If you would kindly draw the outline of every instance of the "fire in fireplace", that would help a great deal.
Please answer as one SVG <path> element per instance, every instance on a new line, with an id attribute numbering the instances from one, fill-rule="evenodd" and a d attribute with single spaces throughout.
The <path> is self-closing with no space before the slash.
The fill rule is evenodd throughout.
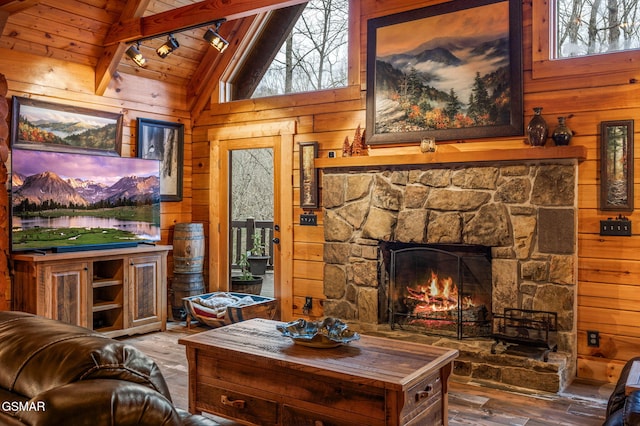
<path id="1" fill-rule="evenodd" d="M 389 320 L 392 328 L 398 327 L 426 333 L 460 338 L 469 337 L 485 337 L 491 335 L 492 316 L 491 312 L 492 290 L 491 263 L 490 248 L 482 246 L 462 245 L 415 245 L 391 244 L 382 251 L 388 250 L 389 263 Z"/>

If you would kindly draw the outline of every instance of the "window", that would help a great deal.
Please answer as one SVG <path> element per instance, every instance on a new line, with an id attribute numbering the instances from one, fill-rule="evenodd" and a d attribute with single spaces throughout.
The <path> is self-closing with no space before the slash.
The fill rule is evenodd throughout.
<path id="1" fill-rule="evenodd" d="M 558 0 L 556 4 L 555 19 L 555 45 L 554 54 L 556 58 L 566 58 L 616 52 L 640 48 L 640 25 L 639 6 L 636 0 Z"/>
<path id="2" fill-rule="evenodd" d="M 533 78 L 632 70 L 636 68 L 640 54 L 640 7 L 635 0 L 558 0 L 546 2 L 533 1 Z"/>
<path id="3" fill-rule="evenodd" d="M 347 86 L 348 78 L 348 35 L 349 0 L 311 0 L 303 7 L 294 6 L 274 11 L 264 26 L 257 41 L 235 74 L 231 98 L 236 99 L 244 99 L 321 90 Z"/>

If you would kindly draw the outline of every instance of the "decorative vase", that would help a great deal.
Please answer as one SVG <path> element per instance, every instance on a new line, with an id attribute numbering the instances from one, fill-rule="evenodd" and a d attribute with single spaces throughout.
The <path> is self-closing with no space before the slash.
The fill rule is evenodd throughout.
<path id="1" fill-rule="evenodd" d="M 527 127 L 527 136 L 529 144 L 534 147 L 540 147 L 545 145 L 548 135 L 548 127 L 546 122 L 541 114 L 542 110 L 542 107 L 534 107 L 534 115 L 529 123 Z"/>
<path id="2" fill-rule="evenodd" d="M 552 138 L 556 146 L 564 146 L 568 145 L 572 137 L 572 132 L 566 124 L 566 117 L 560 116 L 562 117 L 558 117 L 558 124 L 552 133 L 551 139 Z"/>

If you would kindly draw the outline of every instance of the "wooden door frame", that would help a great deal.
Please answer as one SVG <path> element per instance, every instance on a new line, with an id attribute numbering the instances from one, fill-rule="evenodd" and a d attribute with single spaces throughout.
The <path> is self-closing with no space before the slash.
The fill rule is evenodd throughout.
<path id="1" fill-rule="evenodd" d="M 247 124 L 210 129 L 207 134 L 210 144 L 209 249 L 209 276 L 219 291 L 229 291 L 229 208 L 229 152 L 233 150 L 257 148 L 272 148 L 274 156 L 274 225 L 278 225 L 279 231 L 274 230 L 273 236 L 280 239 L 280 244 L 274 245 L 274 296 L 277 300 L 281 318 L 290 318 L 292 314 L 293 292 L 293 159 L 294 136 L 296 132 L 296 121 L 291 121 Z"/>

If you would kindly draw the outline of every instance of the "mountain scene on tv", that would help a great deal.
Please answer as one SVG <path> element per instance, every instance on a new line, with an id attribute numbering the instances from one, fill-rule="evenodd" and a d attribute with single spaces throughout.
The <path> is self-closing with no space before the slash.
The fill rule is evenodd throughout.
<path id="1" fill-rule="evenodd" d="M 21 141 L 39 144 L 49 144 L 90 149 L 113 150 L 116 144 L 117 121 L 111 118 L 106 118 L 64 111 L 58 111 L 30 105 L 21 105 L 18 120 L 17 139 Z"/>
<path id="2" fill-rule="evenodd" d="M 132 243 L 158 240 L 160 229 L 160 195 L 159 162 L 154 160 L 93 155 L 84 155 L 20 149 L 13 148 L 12 153 L 11 195 L 12 203 L 12 250 L 45 249 L 57 247 L 122 243 Z"/>
<path id="3" fill-rule="evenodd" d="M 375 67 L 375 109 L 376 133 L 385 133 L 452 129 L 509 124 L 511 110 L 509 36 L 506 2 L 495 4 L 378 28 Z"/>

